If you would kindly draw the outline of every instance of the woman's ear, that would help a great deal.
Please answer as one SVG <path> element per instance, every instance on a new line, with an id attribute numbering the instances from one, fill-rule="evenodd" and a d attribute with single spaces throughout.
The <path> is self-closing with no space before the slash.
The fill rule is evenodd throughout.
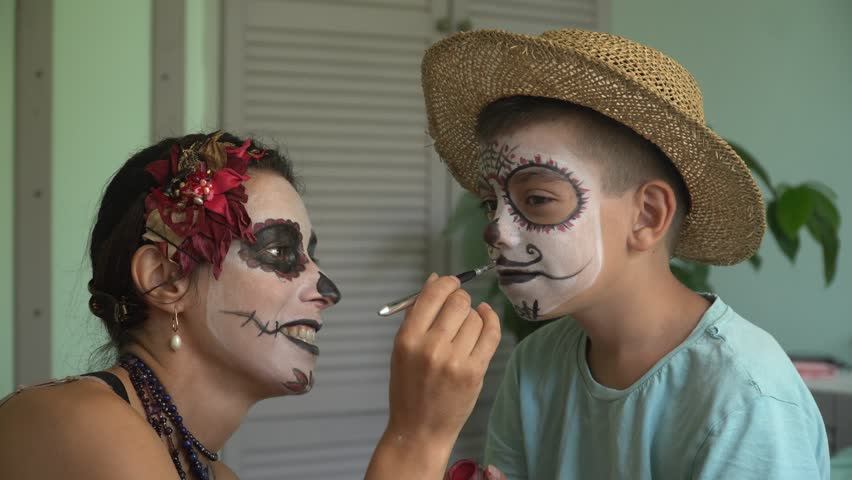
<path id="1" fill-rule="evenodd" d="M 667 238 L 667 233 L 672 223 L 677 206 L 676 199 L 673 189 L 667 182 L 660 180 L 652 180 L 639 187 L 634 196 L 635 215 L 632 228 L 628 240 L 629 248 L 636 251 L 646 251 L 654 249 Z"/>
<path id="2" fill-rule="evenodd" d="M 175 304 L 183 299 L 190 286 L 190 278 L 181 275 L 180 266 L 176 263 L 170 260 L 154 245 L 147 244 L 137 249 L 131 261 L 131 275 L 136 286 L 149 301 L 152 307 L 157 308 L 171 314 Z"/>

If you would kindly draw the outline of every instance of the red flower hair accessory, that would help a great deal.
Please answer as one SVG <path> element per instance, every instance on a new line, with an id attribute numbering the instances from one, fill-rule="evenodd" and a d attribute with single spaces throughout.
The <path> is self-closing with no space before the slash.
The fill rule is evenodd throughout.
<path id="1" fill-rule="evenodd" d="M 220 278 L 222 262 L 234 238 L 241 238 L 252 244 L 256 241 L 251 228 L 251 221 L 245 209 L 247 198 L 243 182 L 250 178 L 245 174 L 250 160 L 262 157 L 265 152 L 252 148 L 251 140 L 247 140 L 240 146 L 226 142 L 218 142 L 223 132 L 217 132 L 185 149 L 177 145 L 172 147 L 170 158 L 152 162 L 146 169 L 159 186 L 152 189 L 145 200 L 146 218 L 146 231 L 143 237 L 156 243 L 167 257 L 179 264 L 184 274 L 189 274 L 202 260 L 212 264 L 215 278 Z"/>

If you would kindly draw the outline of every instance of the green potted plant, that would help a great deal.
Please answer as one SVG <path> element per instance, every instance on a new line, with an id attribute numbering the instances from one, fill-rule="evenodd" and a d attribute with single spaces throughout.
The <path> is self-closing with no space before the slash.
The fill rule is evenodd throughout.
<path id="1" fill-rule="evenodd" d="M 755 177 L 763 186 L 767 210 L 766 214 L 769 233 L 775 240 L 786 257 L 794 264 L 800 247 L 800 236 L 803 229 L 821 246 L 823 257 L 823 273 L 826 286 L 832 283 L 836 274 L 839 245 L 839 230 L 841 218 L 835 203 L 836 195 L 830 188 L 820 182 L 810 181 L 795 185 L 773 184 L 766 169 L 747 151 L 736 143 L 729 142 L 748 166 Z M 448 222 L 445 234 L 452 237 L 459 236 L 463 261 L 465 268 L 474 268 L 489 262 L 482 238 L 482 232 L 487 222 L 480 208 L 480 200 L 470 192 L 464 192 Z M 500 293 L 497 283 L 494 279 L 489 286 L 485 297 L 501 315 L 505 329 L 513 334 L 518 341 L 548 322 L 527 322 L 517 317 L 511 304 Z M 673 259 L 671 266 L 673 273 L 686 285 L 695 291 L 712 292 L 713 288 L 709 281 L 711 266 L 677 259 Z M 755 270 L 760 269 L 763 259 L 757 254 L 748 260 Z"/>

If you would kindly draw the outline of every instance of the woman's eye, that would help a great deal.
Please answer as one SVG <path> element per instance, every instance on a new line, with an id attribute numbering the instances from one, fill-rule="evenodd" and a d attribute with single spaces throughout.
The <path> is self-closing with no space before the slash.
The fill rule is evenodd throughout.
<path id="1" fill-rule="evenodd" d="M 294 252 L 289 249 L 287 249 L 280 247 L 271 247 L 266 249 L 266 252 L 271 256 L 278 260 L 287 261 L 292 262 L 296 260 L 296 256 Z"/>
<path id="2" fill-rule="evenodd" d="M 554 201 L 554 199 L 547 197 L 532 195 L 527 198 L 527 204 L 531 206 L 542 206 Z"/>

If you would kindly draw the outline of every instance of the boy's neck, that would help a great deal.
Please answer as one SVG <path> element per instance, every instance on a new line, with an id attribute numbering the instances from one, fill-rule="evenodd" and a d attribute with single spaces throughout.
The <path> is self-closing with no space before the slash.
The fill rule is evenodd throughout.
<path id="1" fill-rule="evenodd" d="M 603 302 L 598 306 L 576 313 L 573 317 L 587 333 L 588 339 L 586 354 L 590 371 L 598 383 L 613 389 L 625 389 L 637 381 L 661 359 L 684 341 L 694 329 L 711 304 L 708 300 L 685 287 L 665 267 L 649 276 L 647 270 L 635 279 L 625 278 L 612 291 L 612 301 Z"/>

